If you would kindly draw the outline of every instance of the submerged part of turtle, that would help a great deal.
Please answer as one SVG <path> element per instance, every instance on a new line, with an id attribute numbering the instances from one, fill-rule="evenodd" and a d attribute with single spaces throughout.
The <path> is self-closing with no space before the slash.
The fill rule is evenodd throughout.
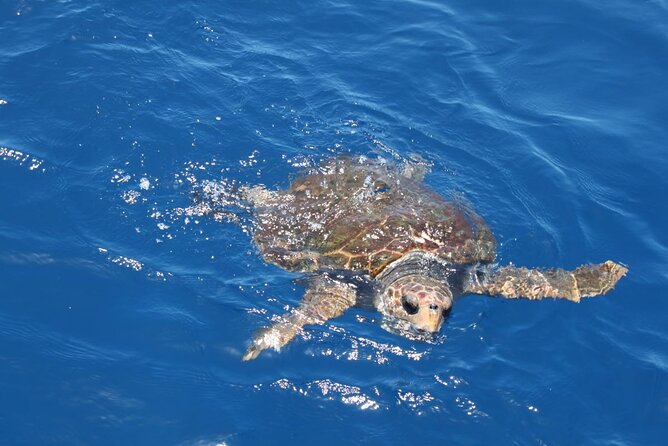
<path id="1" fill-rule="evenodd" d="M 372 305 L 392 322 L 386 325 L 402 327 L 401 332 L 428 333 L 438 332 L 455 299 L 463 294 L 482 294 L 514 298 L 541 299 L 547 297 L 564 298 L 577 302 L 582 298 L 607 293 L 627 271 L 625 267 L 610 261 L 601 264 L 581 266 L 573 271 L 558 269 L 530 269 L 511 266 L 499 267 L 493 264 L 496 254 L 495 238 L 481 217 L 472 211 L 443 198 L 423 185 L 424 164 L 416 163 L 400 166 L 377 159 L 343 157 L 326 161 L 295 179 L 287 190 L 271 191 L 261 187 L 240 188 L 241 196 L 252 208 L 254 224 L 253 239 L 265 261 L 290 271 L 309 274 L 307 289 L 301 304 L 274 324 L 258 332 L 243 359 L 254 359 L 266 348 L 280 349 L 294 338 L 305 325 L 324 323 L 364 300 L 363 288 L 370 290 Z"/>

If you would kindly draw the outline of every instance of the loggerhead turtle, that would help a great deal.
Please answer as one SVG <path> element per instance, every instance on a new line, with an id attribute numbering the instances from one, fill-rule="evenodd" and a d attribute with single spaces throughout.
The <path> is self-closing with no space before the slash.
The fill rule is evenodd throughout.
<path id="1" fill-rule="evenodd" d="M 295 179 L 287 190 L 270 191 L 260 186 L 241 189 L 242 196 L 252 207 L 254 222 L 253 240 L 266 261 L 292 272 L 308 273 L 306 292 L 299 306 L 268 327 L 258 331 L 244 356 L 244 361 L 256 358 L 265 349 L 272 348 L 278 351 L 295 337 L 305 325 L 322 324 L 361 302 L 362 289 L 370 289 L 372 305 L 404 333 L 437 333 L 456 299 L 463 294 L 478 294 L 525 299 L 562 298 L 577 302 L 583 297 L 605 294 L 626 274 L 627 268 L 611 261 L 579 267 L 572 271 L 560 269 L 534 269 L 493 264 L 496 254 L 496 239 L 481 217 L 471 211 L 446 200 L 426 187 L 421 180 L 425 171 L 418 162 L 401 166 L 376 159 L 343 157 L 326 161 Z"/>

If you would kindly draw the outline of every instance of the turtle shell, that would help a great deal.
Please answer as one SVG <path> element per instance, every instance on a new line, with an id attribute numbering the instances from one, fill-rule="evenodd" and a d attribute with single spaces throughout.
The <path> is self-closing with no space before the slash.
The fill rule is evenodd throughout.
<path id="1" fill-rule="evenodd" d="M 388 265 L 406 254 L 417 250 L 432 253 L 444 260 L 456 264 L 464 264 L 493 261 L 495 257 L 495 239 L 483 219 L 473 212 L 446 200 L 430 190 L 421 182 L 405 176 L 400 167 L 377 160 L 340 158 L 326 162 L 296 178 L 288 189 L 267 194 L 260 203 L 255 203 L 254 215 L 255 219 L 254 240 L 265 260 L 291 271 L 304 272 L 325 269 L 346 269 L 376 276 Z"/>

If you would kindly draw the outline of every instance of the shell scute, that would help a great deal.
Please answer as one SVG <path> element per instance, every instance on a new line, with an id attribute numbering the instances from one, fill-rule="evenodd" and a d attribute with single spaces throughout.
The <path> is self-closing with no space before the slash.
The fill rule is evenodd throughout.
<path id="1" fill-rule="evenodd" d="M 402 176 L 386 164 L 375 162 L 360 163 L 355 160 L 345 158 L 326 163 L 319 168 L 295 179 L 289 189 L 278 192 L 255 212 L 256 221 L 255 242 L 265 260 L 292 271 L 312 271 L 325 268 L 343 268 L 367 273 L 374 276 L 403 255 L 415 250 L 427 251 L 453 263 L 493 262 L 495 251 L 495 239 L 481 217 L 469 210 L 465 210 L 431 191 L 421 183 Z"/>

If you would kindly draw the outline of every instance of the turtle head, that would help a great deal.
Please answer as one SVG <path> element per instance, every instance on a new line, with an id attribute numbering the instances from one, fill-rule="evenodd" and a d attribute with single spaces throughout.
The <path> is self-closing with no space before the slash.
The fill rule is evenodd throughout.
<path id="1" fill-rule="evenodd" d="M 380 310 L 387 316 L 391 316 L 411 331 L 415 329 L 423 333 L 434 334 L 439 331 L 452 306 L 453 300 L 453 295 L 447 284 L 428 276 L 417 273 L 401 277 L 387 285 L 381 298 Z"/>

